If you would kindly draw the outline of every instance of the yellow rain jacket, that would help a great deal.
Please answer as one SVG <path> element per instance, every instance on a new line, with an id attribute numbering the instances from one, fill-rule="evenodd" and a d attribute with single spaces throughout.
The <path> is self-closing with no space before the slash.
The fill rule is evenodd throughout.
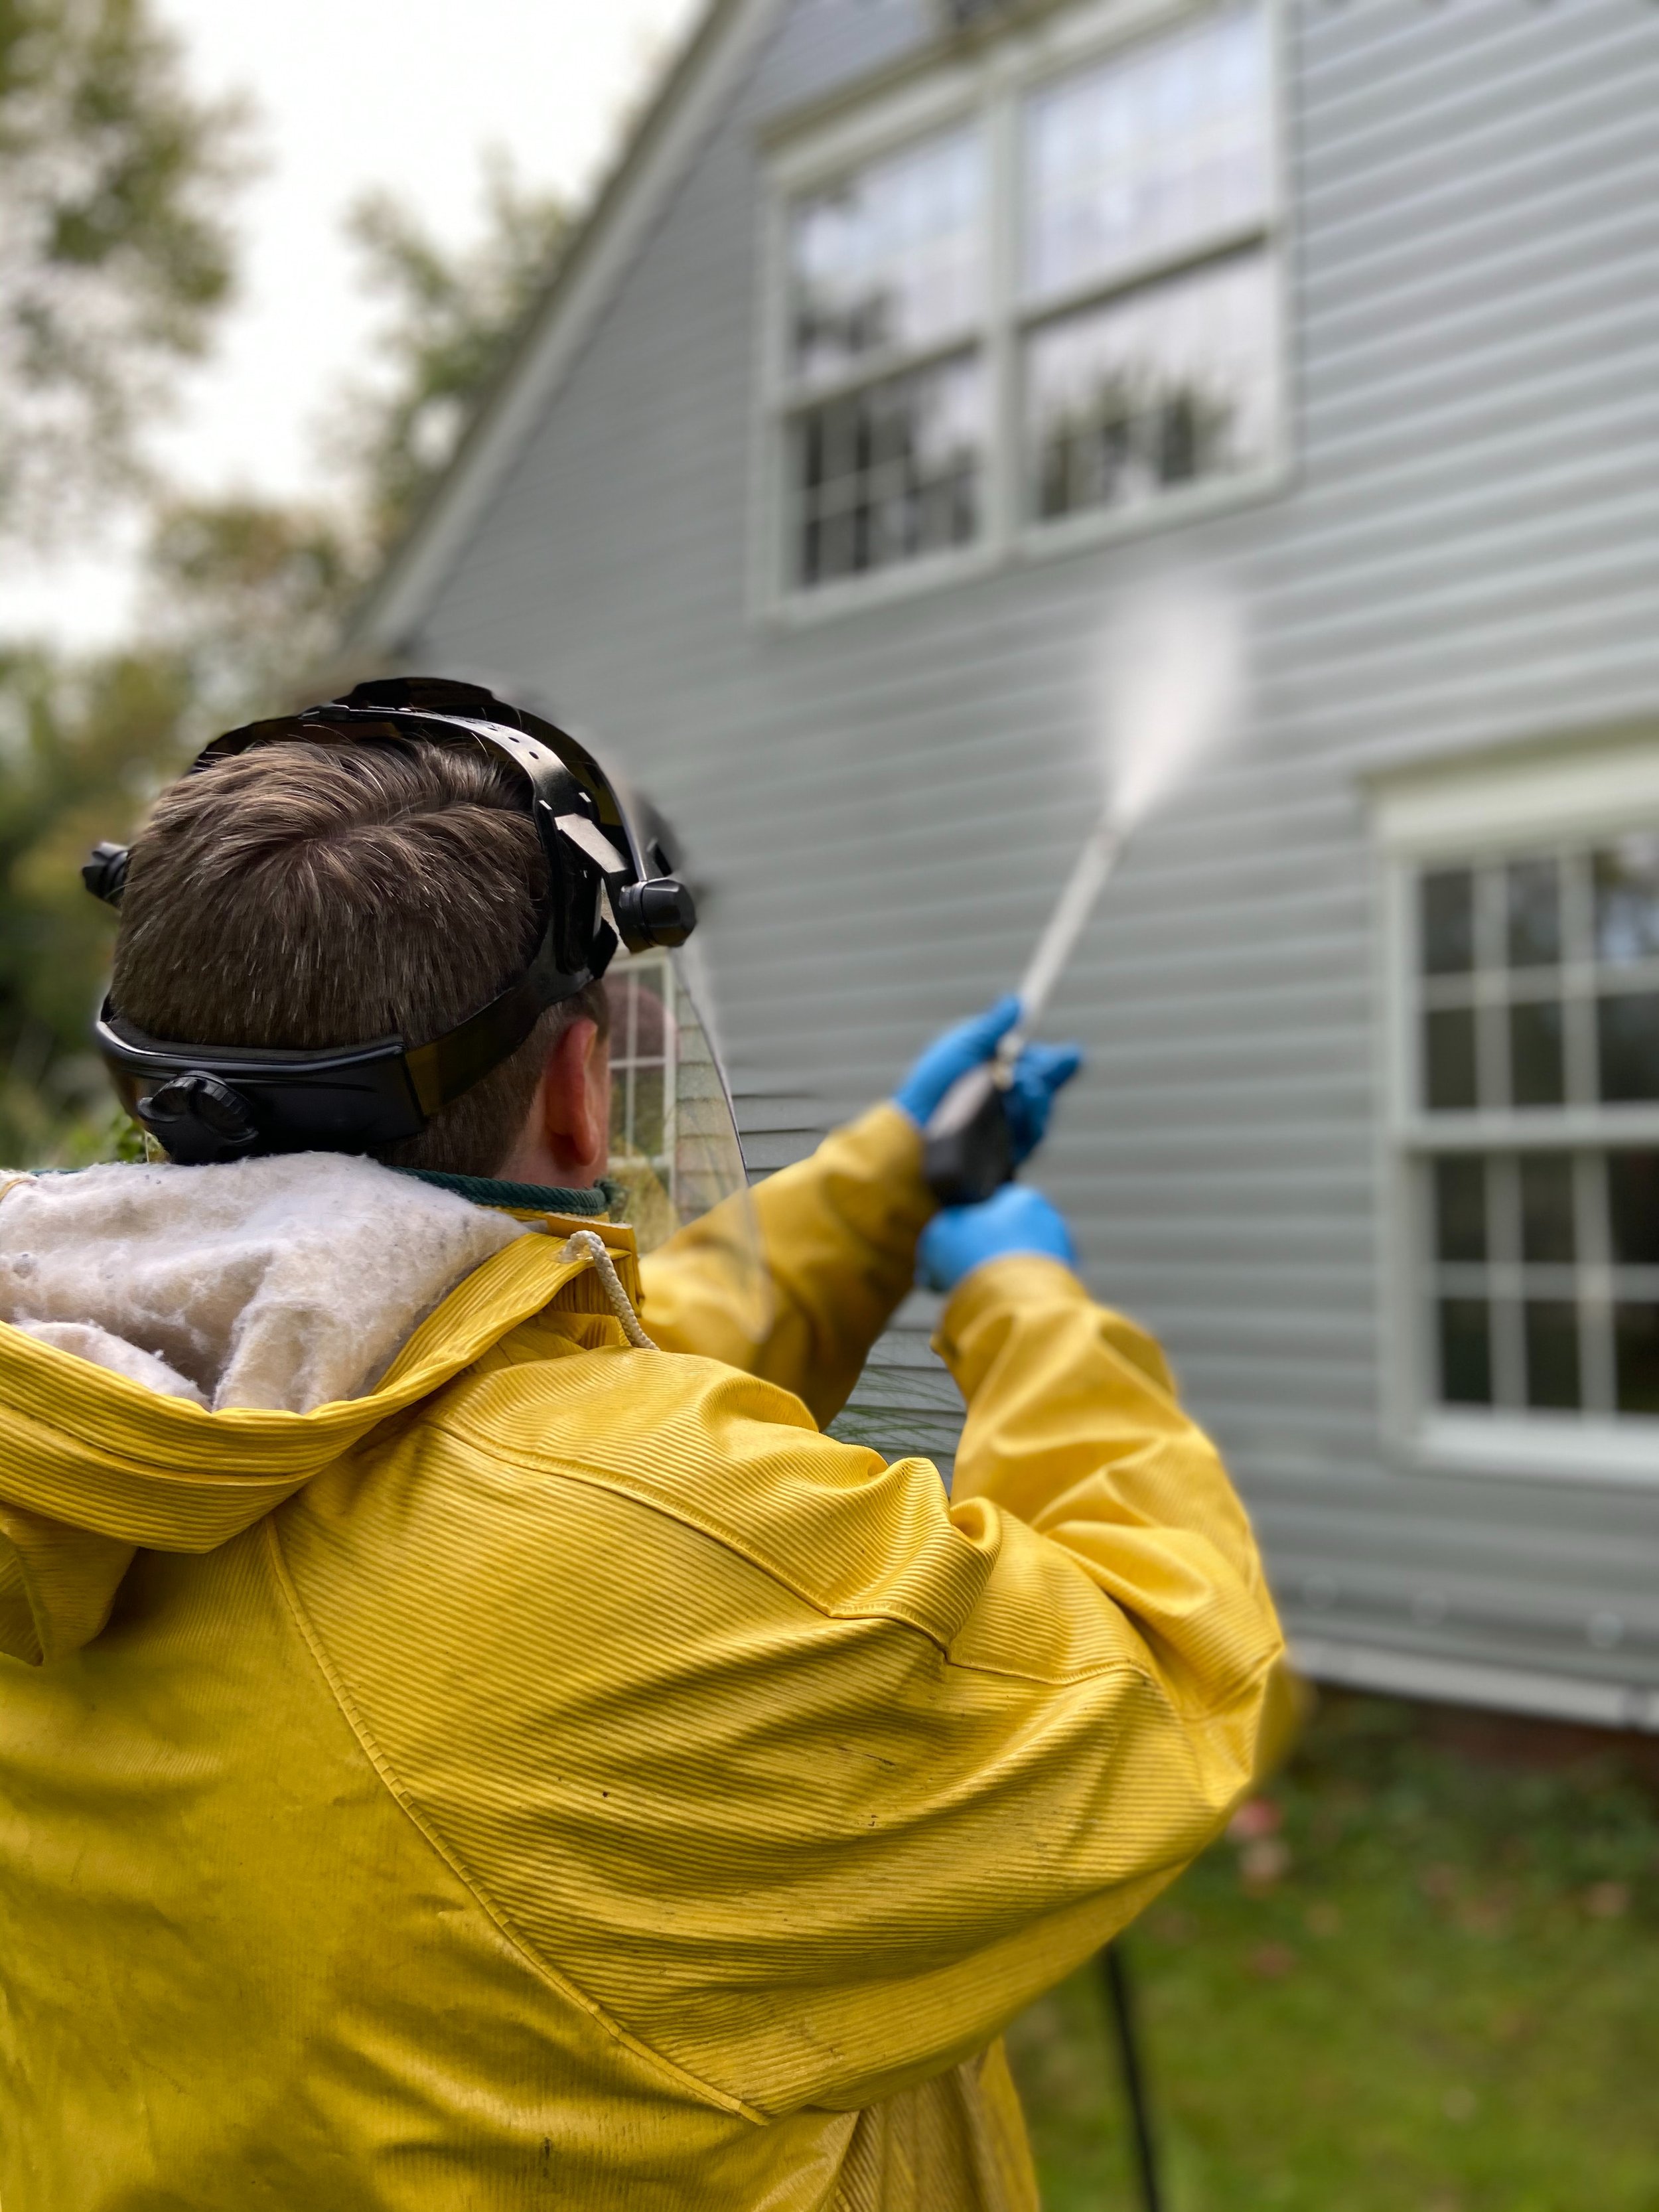
<path id="1" fill-rule="evenodd" d="M 332 1167 L 425 1207 L 454 1286 L 424 1318 L 398 1314 L 399 1270 L 362 1247 L 353 1309 L 330 1318 L 283 1275 L 266 1200 L 185 1279 L 143 1260 L 146 1194 L 222 1193 L 256 1167 L 100 1170 L 0 1196 L 0 2206 L 16 2212 L 1030 2212 L 1036 2185 L 998 2036 L 1007 2020 L 1121 1927 L 1211 1839 L 1253 1771 L 1281 1642 L 1245 1516 L 1210 1445 L 1182 1413 L 1158 1349 L 1052 1261 L 1008 1257 L 973 1273 L 948 1305 L 939 1344 L 969 1408 L 952 1497 L 925 1462 L 894 1463 L 822 1434 L 906 1286 L 928 1203 L 911 1125 L 881 1108 L 759 1194 L 780 1297 L 773 1334 L 742 1373 L 708 1237 L 694 1233 L 639 1269 L 627 1231 L 600 1229 L 662 1350 L 632 1349 L 562 1222 L 514 1222 L 355 1162 Z M 84 1187 L 115 1211 L 54 1292 L 33 1227 Z M 381 1368 L 353 1397 L 313 1403 L 357 1359 Z M 385 1359 L 355 1307 L 409 1332 Z M 148 1345 L 113 1326 L 123 1297 L 147 1306 Z"/>

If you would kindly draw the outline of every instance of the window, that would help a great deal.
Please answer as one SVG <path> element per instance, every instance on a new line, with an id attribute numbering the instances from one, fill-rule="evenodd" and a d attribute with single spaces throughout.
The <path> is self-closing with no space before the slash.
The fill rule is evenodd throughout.
<path id="1" fill-rule="evenodd" d="M 1023 277 L 1025 306 L 1042 317 L 1026 331 L 1024 390 L 1029 507 L 1040 518 L 1141 502 L 1200 477 L 1243 473 L 1272 461 L 1277 407 L 1275 285 L 1264 241 L 1273 192 L 1266 27 L 1259 9 L 1215 16 L 1036 93 L 1026 106 Z"/>
<path id="2" fill-rule="evenodd" d="M 1624 1449 L 1659 1480 L 1659 749 L 1626 745 L 1599 767 L 1593 755 L 1490 775 L 1392 805 L 1406 831 L 1395 863 L 1397 1310 L 1418 1432 L 1457 1453 L 1484 1434 L 1522 1457 L 1550 1447 L 1562 1471 L 1610 1469 Z M 1610 804 L 1622 775 L 1632 795 L 1627 807 Z M 1462 850 L 1450 817 L 1462 814 L 1469 831 Z"/>
<path id="3" fill-rule="evenodd" d="M 629 1170 L 647 1170 L 668 1188 L 671 1198 L 674 1162 L 674 1024 L 671 1012 L 674 982 L 667 959 L 646 955 L 617 962 L 606 981 L 611 1025 L 610 1051 L 611 1081 L 611 1156 Z"/>
<path id="4" fill-rule="evenodd" d="M 791 477 L 794 486 L 795 581 L 806 587 L 972 541 L 978 527 L 988 413 L 984 362 L 976 337 L 985 299 L 984 175 L 979 133 L 969 128 L 947 133 L 799 203 L 791 221 L 791 377 L 799 392 L 812 396 L 790 423 Z"/>
<path id="5" fill-rule="evenodd" d="M 784 587 L 801 599 L 875 574 L 1055 544 L 1091 518 L 1102 528 L 1200 492 L 1264 483 L 1278 466 L 1282 408 L 1272 52 L 1268 0 L 1231 0 L 1102 52 L 1083 15 L 1072 15 L 1068 55 L 1052 39 L 1004 40 L 975 73 L 958 76 L 933 128 L 912 127 L 862 155 L 807 149 L 784 166 L 781 238 L 783 327 L 777 349 L 777 449 L 782 456 Z"/>
<path id="6" fill-rule="evenodd" d="M 1620 1109 L 1659 1107 L 1659 834 L 1528 848 L 1474 865 L 1434 865 L 1418 872 L 1422 1107 L 1437 1129 L 1463 1117 L 1506 1116 L 1521 1143 L 1429 1152 L 1423 1164 L 1437 1395 L 1442 1405 L 1540 1412 L 1659 1416 L 1659 1144 L 1619 1140 Z M 1599 1123 L 1595 1143 L 1582 1140 L 1588 1122 Z"/>
<path id="7" fill-rule="evenodd" d="M 617 957 L 605 979 L 611 1014 L 611 1175 L 629 1192 L 629 1214 L 647 1249 L 684 1220 L 701 1218 L 744 1181 L 743 1162 L 733 1147 L 731 1113 L 719 1064 L 706 1027 L 672 961 L 662 954 Z"/>

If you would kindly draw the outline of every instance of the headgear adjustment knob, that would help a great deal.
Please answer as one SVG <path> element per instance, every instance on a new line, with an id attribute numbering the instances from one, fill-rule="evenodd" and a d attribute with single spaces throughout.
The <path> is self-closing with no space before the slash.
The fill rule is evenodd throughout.
<path id="1" fill-rule="evenodd" d="M 118 907 L 126 885 L 130 857 L 129 848 L 106 841 L 97 844 L 81 870 L 83 884 L 90 893 L 109 905 Z"/>
<path id="2" fill-rule="evenodd" d="M 685 945 L 696 926 L 696 903 L 689 887 L 674 878 L 664 877 L 623 888 L 615 903 L 618 927 L 630 950 L 637 951 L 650 947 L 673 949 Z"/>
<path id="3" fill-rule="evenodd" d="M 174 1164 L 187 1166 L 213 1164 L 240 1158 L 252 1151 L 258 1141 L 258 1130 L 245 1101 L 230 1086 L 212 1075 L 198 1071 L 175 1077 L 138 1102 L 135 1112 L 148 1130 L 160 1141 Z"/>

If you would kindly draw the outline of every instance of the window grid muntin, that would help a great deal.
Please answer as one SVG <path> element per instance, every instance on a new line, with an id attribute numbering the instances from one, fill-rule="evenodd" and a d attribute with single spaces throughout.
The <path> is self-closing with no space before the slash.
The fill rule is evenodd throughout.
<path id="1" fill-rule="evenodd" d="M 1614 836 L 1464 863 L 1437 864 L 1418 871 L 1414 969 L 1419 1102 L 1422 1110 L 1539 1113 L 1559 1109 L 1554 1105 L 1533 1107 L 1516 1103 L 1508 1015 L 1511 1007 L 1557 1004 L 1563 1007 L 1564 1107 L 1604 1112 L 1659 1103 L 1659 1087 L 1630 1098 L 1604 1098 L 1601 1083 L 1603 1000 L 1659 995 L 1659 952 L 1614 963 L 1599 957 L 1589 883 L 1596 858 L 1626 842 Z M 1563 880 L 1563 957 L 1559 965 L 1513 967 L 1507 957 L 1504 874 L 1516 859 L 1557 859 Z M 1425 881 L 1466 868 L 1475 878 L 1475 963 L 1464 973 L 1423 973 L 1427 954 L 1421 908 Z M 1429 1109 L 1425 1016 L 1468 1011 L 1475 1016 L 1479 1083 L 1476 1109 Z"/>
<path id="2" fill-rule="evenodd" d="M 1478 1159 L 1486 1176 L 1489 1257 L 1484 1261 L 1440 1259 L 1437 1171 L 1448 1155 L 1429 1153 L 1420 1162 L 1422 1248 L 1428 1255 L 1419 1275 L 1428 1341 L 1425 1348 L 1437 1402 L 1455 1406 L 1473 1401 L 1446 1398 L 1439 1322 L 1445 1301 L 1485 1309 L 1492 1379 L 1490 1409 L 1515 1414 L 1545 1410 L 1531 1405 L 1524 1313 L 1529 1304 L 1556 1303 L 1572 1305 L 1577 1312 L 1580 1397 L 1575 1413 L 1639 1418 L 1622 1404 L 1617 1339 L 1620 1315 L 1659 1306 L 1659 1265 L 1615 1263 L 1609 1258 L 1609 1162 L 1626 1151 L 1659 1157 L 1659 1146 L 1609 1146 L 1594 1151 L 1575 1148 L 1567 1154 L 1572 1162 L 1577 1261 L 1573 1262 L 1527 1261 L 1520 1249 L 1519 1163 L 1535 1154 L 1498 1152 L 1449 1157 Z"/>
<path id="3" fill-rule="evenodd" d="M 1411 959 L 1419 1264 L 1418 1302 L 1430 1399 L 1450 1411 L 1540 1418 L 1647 1419 L 1659 1405 L 1659 1266 L 1620 1261 L 1613 1249 L 1613 1162 L 1633 1156 L 1654 1161 L 1650 1181 L 1659 1187 L 1659 1096 L 1632 1105 L 1601 1098 L 1598 1006 L 1611 985 L 1634 988 L 1659 981 L 1659 845 L 1649 840 L 1651 906 L 1626 958 L 1606 958 L 1595 896 L 1600 855 L 1641 842 L 1618 834 L 1421 864 L 1412 871 Z M 1559 1106 L 1516 1105 L 1505 1029 L 1510 1008 L 1556 1000 L 1565 1006 L 1565 1096 Z M 1575 1261 L 1528 1259 L 1523 1241 L 1522 1163 L 1561 1155 L 1571 1161 Z M 1508 886 L 1516 866 L 1553 860 L 1559 872 L 1561 940 L 1559 965 L 1516 964 L 1509 927 Z M 1438 1110 L 1429 1105 L 1428 1018 L 1468 1008 L 1478 1024 L 1479 1090 L 1474 1110 Z M 1528 1343 L 1528 1310 L 1564 1304 L 1576 1313 L 1578 1404 L 1571 1409 L 1537 1405 L 1537 1335 Z M 1442 1164 L 1478 1160 L 1484 1180 L 1487 1247 L 1485 1262 L 1442 1257 Z M 1468 872 L 1473 896 L 1473 959 L 1468 969 L 1427 972 L 1439 939 L 1430 925 L 1431 884 Z M 1449 1353 L 1468 1344 L 1467 1325 L 1476 1309 L 1483 1312 L 1491 1376 L 1489 1401 L 1449 1396 Z M 1640 1412 L 1632 1402 L 1638 1379 L 1630 1344 L 1640 1335 L 1644 1376 Z"/>
<path id="4" fill-rule="evenodd" d="M 797 413 L 787 427 L 794 583 L 807 589 L 970 543 L 984 505 L 987 400 L 978 356 L 960 353 L 887 377 L 865 381 Z M 850 465 L 813 477 L 806 461 L 815 434 L 822 440 L 840 415 L 859 424 L 875 416 L 884 394 L 901 395 L 907 387 L 917 395 L 921 434 L 911 436 L 905 450 L 883 454 L 873 429 L 866 443 L 861 428 L 855 427 Z M 943 393 L 946 431 L 953 408 L 958 418 L 957 441 L 929 453 L 925 413 L 929 389 Z M 889 553 L 882 533 L 890 527 L 896 511 L 908 535 L 912 517 L 921 548 Z M 830 556 L 844 535 L 855 557 L 840 565 Z M 949 516 L 942 538 L 935 526 L 941 512 Z M 978 445 L 972 443 L 972 417 L 977 414 Z M 972 517 L 969 528 L 961 526 L 964 511 Z"/>
<path id="5" fill-rule="evenodd" d="M 1162 46 L 1203 35 L 1209 13 L 1187 0 L 1155 24 L 1085 31 L 1063 64 L 999 50 L 972 95 L 934 104 L 932 120 L 897 132 L 878 151 L 844 158 L 817 181 L 792 186 L 781 204 L 781 270 L 773 295 L 787 305 L 793 295 L 787 247 L 792 210 L 802 199 L 971 119 L 981 133 L 986 162 L 986 258 L 989 296 L 975 338 L 990 373 L 978 532 L 970 546 L 951 549 L 981 562 L 1071 543 L 1075 528 L 1182 506 L 1196 492 L 1255 489 L 1274 478 L 1283 459 L 1288 374 L 1284 328 L 1279 0 L 1223 0 L 1226 15 L 1252 19 L 1261 46 L 1261 126 L 1265 182 L 1260 214 L 1197 240 L 1177 240 L 1066 292 L 1030 299 L 1022 281 L 1024 250 L 1024 110 L 1049 87 Z M 1269 342 L 1267 362 L 1269 438 L 1261 462 L 1176 481 L 1146 501 L 1087 506 L 1044 518 L 1032 495 L 1035 467 L 1026 428 L 1024 357 L 1029 337 L 1043 325 L 1253 252 L 1260 261 Z M 775 313 L 769 351 L 775 393 L 769 428 L 778 491 L 770 527 L 781 529 L 767 574 L 795 602 L 822 596 L 800 584 L 801 520 L 792 464 L 799 416 L 821 397 L 789 376 L 787 315 Z M 968 332 L 912 353 L 888 349 L 867 363 L 871 381 L 958 349 Z M 823 391 L 843 391 L 866 380 L 856 373 Z"/>

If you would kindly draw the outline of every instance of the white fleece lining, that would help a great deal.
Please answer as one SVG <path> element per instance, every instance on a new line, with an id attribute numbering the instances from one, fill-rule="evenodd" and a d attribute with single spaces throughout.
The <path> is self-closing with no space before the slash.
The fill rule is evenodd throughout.
<path id="1" fill-rule="evenodd" d="M 67 1176 L 27 1176 L 0 1188 L 0 1321 L 160 1392 L 222 1410 L 234 1407 L 301 1413 L 366 1394 L 420 1322 L 465 1275 L 527 1231 L 523 1223 L 362 1158 L 317 1153 L 201 1167 L 111 1164 Z"/>
<path id="2" fill-rule="evenodd" d="M 15 1325 L 23 1334 L 138 1382 L 158 1394 L 179 1398 L 207 1409 L 209 1402 L 202 1390 L 161 1358 L 93 1324 L 25 1320 Z"/>

